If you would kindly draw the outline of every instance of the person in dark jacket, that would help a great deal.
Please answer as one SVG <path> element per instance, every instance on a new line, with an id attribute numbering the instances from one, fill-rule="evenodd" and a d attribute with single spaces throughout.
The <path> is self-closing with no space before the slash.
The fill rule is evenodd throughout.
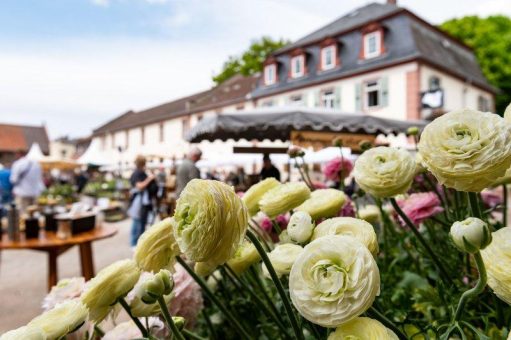
<path id="1" fill-rule="evenodd" d="M 264 154 L 263 159 L 263 167 L 260 173 L 260 177 L 262 181 L 263 180 L 267 178 L 272 177 L 280 181 L 280 172 L 272 163 L 270 158 L 268 154 Z"/>
<path id="2" fill-rule="evenodd" d="M 146 159 L 142 156 L 137 156 L 135 163 L 136 168 L 130 178 L 131 190 L 130 205 L 128 210 L 128 214 L 132 219 L 131 242 L 132 247 L 136 246 L 139 237 L 145 230 L 149 215 L 152 210 L 152 203 L 157 191 L 157 185 L 153 174 L 147 174 L 145 170 Z"/>

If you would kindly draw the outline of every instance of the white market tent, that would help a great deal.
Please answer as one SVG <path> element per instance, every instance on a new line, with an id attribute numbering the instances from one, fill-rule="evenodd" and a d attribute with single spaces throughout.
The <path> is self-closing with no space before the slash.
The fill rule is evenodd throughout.
<path id="1" fill-rule="evenodd" d="M 78 158 L 77 163 L 85 165 L 89 164 L 101 166 L 111 165 L 112 161 L 107 159 L 100 150 L 99 140 L 93 139 L 91 143 L 87 149 L 82 156 Z"/>
<path id="2" fill-rule="evenodd" d="M 29 151 L 26 156 L 27 158 L 32 160 L 39 161 L 43 160 L 45 157 L 38 143 L 33 143 L 30 148 Z"/>

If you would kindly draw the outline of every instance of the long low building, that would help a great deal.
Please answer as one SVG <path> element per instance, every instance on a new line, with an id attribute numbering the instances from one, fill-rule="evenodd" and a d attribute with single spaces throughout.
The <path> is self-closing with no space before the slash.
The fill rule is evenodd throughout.
<path id="1" fill-rule="evenodd" d="M 401 120 L 431 119 L 447 111 L 467 107 L 488 111 L 494 110 L 494 96 L 497 91 L 486 80 L 471 49 L 410 11 L 390 0 L 386 3 L 372 3 L 357 9 L 275 52 L 265 61 L 262 74 L 250 77 L 236 76 L 209 90 L 138 112 L 129 111 L 94 130 L 92 146 L 100 157 L 113 163 L 131 162 L 139 154 L 181 158 L 190 147 L 184 138 L 189 129 L 204 117 L 271 106 L 300 106 Z M 211 152 L 221 152 L 229 147 L 222 143 L 202 145 Z M 255 141 L 245 141 L 244 145 L 256 145 Z"/>

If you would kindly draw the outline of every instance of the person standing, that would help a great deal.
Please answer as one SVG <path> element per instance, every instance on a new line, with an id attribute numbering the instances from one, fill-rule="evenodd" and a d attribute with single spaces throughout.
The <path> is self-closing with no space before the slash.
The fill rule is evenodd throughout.
<path id="1" fill-rule="evenodd" d="M 263 166 L 260 175 L 261 180 L 272 177 L 280 181 L 280 172 L 272 163 L 270 158 L 268 154 L 264 154 L 263 159 Z"/>
<path id="2" fill-rule="evenodd" d="M 132 219 L 131 238 L 130 242 L 132 247 L 135 247 L 140 236 L 145 230 L 149 215 L 152 209 L 152 202 L 157 191 L 157 187 L 154 175 L 150 174 L 148 175 L 145 170 L 146 160 L 144 156 L 137 156 L 135 163 L 136 168 L 130 178 L 131 189 L 130 194 L 130 204 L 128 210 L 128 214 Z"/>
<path id="3" fill-rule="evenodd" d="M 5 207 L 11 203 L 12 199 L 12 186 L 10 182 L 10 176 L 11 172 L 9 168 L 4 168 L 4 166 L 0 164 L 0 218 L 5 215 Z"/>
<path id="4" fill-rule="evenodd" d="M 195 163 L 201 159 L 202 153 L 200 149 L 196 147 L 194 147 L 188 152 L 187 156 L 177 168 L 176 181 L 176 197 L 178 197 L 182 191 L 186 186 L 192 179 L 200 178 L 200 171 L 197 167 Z"/>
<path id="5" fill-rule="evenodd" d="M 12 185 L 15 202 L 22 213 L 25 212 L 28 206 L 35 204 L 37 198 L 45 188 L 43 181 L 42 172 L 41 168 L 38 162 L 27 158 L 25 151 L 19 151 L 16 156 L 16 160 L 13 164 L 11 170 L 10 181 Z"/>

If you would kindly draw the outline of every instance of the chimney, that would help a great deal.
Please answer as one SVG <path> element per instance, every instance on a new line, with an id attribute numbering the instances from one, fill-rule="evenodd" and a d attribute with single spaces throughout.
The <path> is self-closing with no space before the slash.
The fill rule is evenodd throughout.
<path id="1" fill-rule="evenodd" d="M 397 0 L 387 0 L 387 4 L 397 5 Z"/>

